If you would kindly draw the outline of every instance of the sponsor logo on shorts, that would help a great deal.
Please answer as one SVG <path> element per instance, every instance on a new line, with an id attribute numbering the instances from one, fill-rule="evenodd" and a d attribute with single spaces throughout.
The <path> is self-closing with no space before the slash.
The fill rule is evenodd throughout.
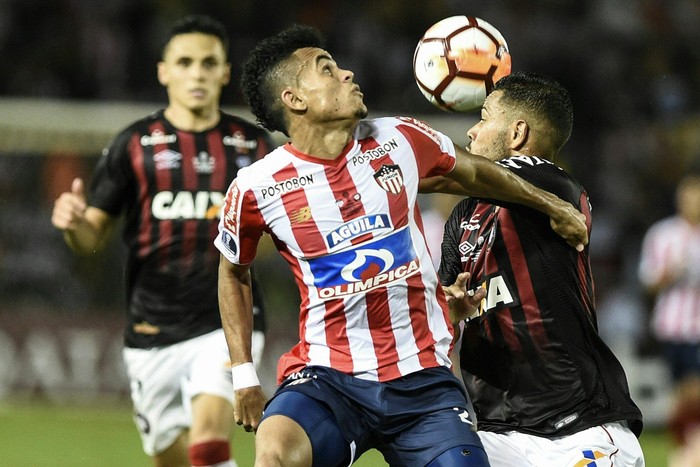
<path id="1" fill-rule="evenodd" d="M 596 450 L 583 450 L 582 453 L 583 458 L 575 463 L 572 467 L 597 467 L 598 465 L 595 460 L 607 458 L 606 454 Z M 607 463 L 604 465 L 608 465 Z"/>
<path id="2" fill-rule="evenodd" d="M 457 413 L 461 421 L 462 422 L 473 426 L 473 422 L 472 422 L 468 411 L 464 409 L 456 407 L 454 407 L 453 410 L 461 413 Z"/>

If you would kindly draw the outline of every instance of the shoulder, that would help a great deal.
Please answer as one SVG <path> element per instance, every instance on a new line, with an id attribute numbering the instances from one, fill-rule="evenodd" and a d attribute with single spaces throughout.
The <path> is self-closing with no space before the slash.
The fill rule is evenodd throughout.
<path id="1" fill-rule="evenodd" d="M 521 156 L 512 156 L 512 157 L 498 161 L 498 164 L 510 170 L 534 185 L 544 190 L 551 192 L 564 199 L 575 204 L 579 202 L 582 194 L 586 192 L 585 188 L 572 176 L 561 167 L 552 162 L 542 158 Z"/>
<path id="2" fill-rule="evenodd" d="M 451 221 L 455 221 L 459 220 L 468 215 L 471 216 L 471 214 L 479 200 L 475 198 L 470 198 L 468 197 L 461 200 L 456 204 L 448 218 Z"/>
<path id="3" fill-rule="evenodd" d="M 672 239 L 672 237 L 668 235 L 671 232 L 677 231 L 683 228 L 684 223 L 680 217 L 674 215 L 658 220 L 650 226 L 647 232 L 647 237 L 658 237 L 664 239 Z"/>
<path id="4" fill-rule="evenodd" d="M 278 147 L 264 157 L 243 168 L 238 171 L 237 180 L 240 189 L 247 188 L 269 184 L 270 180 L 274 180 L 274 175 L 290 165 L 292 158 L 292 154 L 283 146 Z"/>
<path id="5" fill-rule="evenodd" d="M 380 142 L 387 139 L 391 139 L 394 136 L 400 136 L 414 144 L 429 144 L 433 143 L 437 146 L 442 147 L 449 138 L 426 123 L 418 119 L 402 116 L 397 116 L 393 117 L 381 117 L 373 119 L 362 120 L 355 132 L 356 139 L 361 140 L 372 138 L 376 139 Z"/>
<path id="6" fill-rule="evenodd" d="M 132 122 L 118 132 L 109 144 L 105 152 L 122 152 L 127 150 L 128 146 L 134 138 L 138 138 L 140 145 L 149 145 L 158 143 L 167 142 L 169 137 L 175 138 L 175 135 L 166 135 L 162 129 L 164 128 L 166 123 L 161 109 Z"/>

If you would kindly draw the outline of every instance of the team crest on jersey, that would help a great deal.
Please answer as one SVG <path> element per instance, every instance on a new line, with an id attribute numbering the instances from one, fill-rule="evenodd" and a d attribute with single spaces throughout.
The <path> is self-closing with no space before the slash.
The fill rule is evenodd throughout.
<path id="1" fill-rule="evenodd" d="M 343 244 L 349 243 L 354 239 L 371 232 L 380 232 L 392 229 L 393 226 L 389 217 L 387 214 L 373 214 L 357 218 L 343 224 L 326 235 L 326 242 L 330 250 L 332 250 Z"/>
<path id="2" fill-rule="evenodd" d="M 393 194 L 399 194 L 403 189 L 403 175 L 399 166 L 395 164 L 390 165 L 382 165 L 380 169 L 374 174 L 374 179 L 382 189 Z"/>
<path id="3" fill-rule="evenodd" d="M 211 155 L 204 151 L 200 151 L 192 160 L 196 172 L 202 174 L 210 174 L 214 172 L 215 166 L 215 159 Z"/>
<path id="4" fill-rule="evenodd" d="M 154 162 L 156 170 L 164 170 L 179 169 L 181 166 L 181 161 L 183 157 L 181 153 L 168 149 L 156 153 L 153 157 Z"/>
<path id="5" fill-rule="evenodd" d="M 420 268 L 420 263 L 415 253 L 408 228 L 404 228 L 383 238 L 356 246 L 349 249 L 319 257 L 310 259 L 308 263 L 313 276 L 319 298 L 323 300 L 335 299 L 362 293 L 402 280 L 417 273 Z"/>

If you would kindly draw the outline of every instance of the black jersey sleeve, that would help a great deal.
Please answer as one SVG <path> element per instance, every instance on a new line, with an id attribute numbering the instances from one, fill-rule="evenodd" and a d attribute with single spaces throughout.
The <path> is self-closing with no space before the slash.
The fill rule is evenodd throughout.
<path id="1" fill-rule="evenodd" d="M 128 148 L 132 131 L 126 130 L 119 134 L 103 152 L 97 163 L 89 189 L 89 204 L 101 209 L 114 216 L 118 216 L 126 204 L 125 200 L 128 195 L 128 188 L 133 179 L 133 173 L 131 169 Z"/>

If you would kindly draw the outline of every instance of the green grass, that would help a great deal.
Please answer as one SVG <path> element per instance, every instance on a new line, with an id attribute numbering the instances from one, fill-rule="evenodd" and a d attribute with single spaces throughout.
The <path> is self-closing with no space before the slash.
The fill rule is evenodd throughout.
<path id="1" fill-rule="evenodd" d="M 95 406 L 53 406 L 44 402 L 15 401 L 0 403 L 0 464 L 15 467 L 150 467 L 150 461 L 141 450 L 139 438 L 130 416 L 130 407 L 124 403 Z M 651 467 L 664 467 L 670 443 L 667 437 L 658 430 L 649 430 L 642 435 L 641 441 L 646 457 L 646 464 Z M 240 467 L 253 466 L 253 435 L 241 430 L 234 434 L 234 453 Z M 387 465 L 377 451 L 370 451 L 353 465 L 359 467 L 379 467 Z"/>

